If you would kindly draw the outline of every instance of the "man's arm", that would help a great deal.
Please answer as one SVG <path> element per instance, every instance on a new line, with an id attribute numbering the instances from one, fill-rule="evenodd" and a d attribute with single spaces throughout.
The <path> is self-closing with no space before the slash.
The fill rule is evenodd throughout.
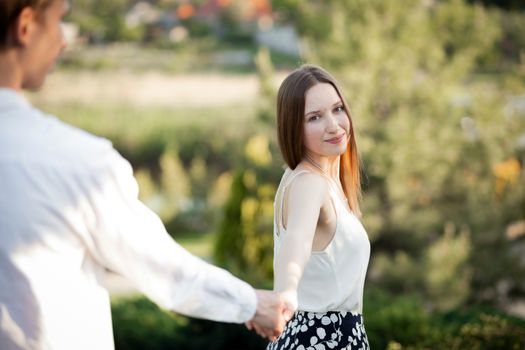
<path id="1" fill-rule="evenodd" d="M 275 332 L 282 328 L 282 302 L 273 294 L 260 297 L 251 286 L 232 275 L 227 271 L 214 266 L 191 254 L 175 242 L 167 233 L 159 217 L 138 200 L 138 190 L 130 165 L 115 152 L 110 162 L 86 178 L 83 184 L 85 199 L 78 204 L 85 207 L 87 232 L 84 238 L 89 250 L 99 263 L 128 278 L 140 290 L 157 303 L 163 307 L 186 315 L 224 322 L 242 323 L 253 319 L 255 323 Z"/>

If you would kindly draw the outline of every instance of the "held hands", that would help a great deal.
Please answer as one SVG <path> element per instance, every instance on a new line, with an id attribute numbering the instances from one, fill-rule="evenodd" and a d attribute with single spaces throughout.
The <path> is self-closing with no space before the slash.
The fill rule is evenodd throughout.
<path id="1" fill-rule="evenodd" d="M 246 327 L 250 330 L 254 329 L 259 335 L 273 341 L 282 333 L 285 325 L 292 317 L 297 307 L 296 298 L 290 293 L 281 293 L 264 290 L 256 290 L 257 300 L 257 309 L 254 317 L 250 321 L 246 322 Z"/>

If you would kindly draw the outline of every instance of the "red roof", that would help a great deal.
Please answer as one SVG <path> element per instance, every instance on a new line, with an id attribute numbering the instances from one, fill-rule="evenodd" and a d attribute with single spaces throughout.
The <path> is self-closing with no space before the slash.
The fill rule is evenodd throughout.
<path id="1" fill-rule="evenodd" d="M 272 14 L 272 10 L 271 5 L 269 0 L 241 0 L 249 3 L 250 9 L 246 15 L 245 20 L 253 20 L 264 16 L 268 16 Z M 203 17 L 214 17 L 218 16 L 223 9 L 228 7 L 232 5 L 233 1 L 231 0 L 207 0 L 203 5 L 198 8 L 198 14 Z"/>

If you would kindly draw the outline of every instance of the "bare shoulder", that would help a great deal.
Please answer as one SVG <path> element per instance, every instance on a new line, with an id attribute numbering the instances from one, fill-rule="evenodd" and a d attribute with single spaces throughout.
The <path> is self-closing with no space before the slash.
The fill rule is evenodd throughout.
<path id="1" fill-rule="evenodd" d="M 328 191 L 328 185 L 326 180 L 322 174 L 307 168 L 298 166 L 293 172 L 289 175 L 294 177 L 290 184 L 290 196 L 304 198 L 305 196 L 309 198 L 316 197 L 323 199 Z"/>

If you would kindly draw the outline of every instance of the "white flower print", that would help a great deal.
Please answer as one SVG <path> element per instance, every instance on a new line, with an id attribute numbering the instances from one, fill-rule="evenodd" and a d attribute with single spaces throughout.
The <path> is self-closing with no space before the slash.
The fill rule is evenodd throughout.
<path id="1" fill-rule="evenodd" d="M 314 345 L 317 344 L 318 340 L 319 339 L 315 336 L 312 336 L 310 339 L 310 345 Z"/>
<path id="2" fill-rule="evenodd" d="M 358 349 L 366 350 L 370 349 L 366 335 L 363 319 L 361 315 L 348 312 L 335 312 L 319 313 L 298 311 L 287 325 L 282 335 L 274 342 L 268 345 L 267 350 L 339 350 L 345 349 L 354 350 Z"/>
<path id="3" fill-rule="evenodd" d="M 332 340 L 331 340 L 327 342 L 326 341 L 326 345 L 331 349 L 333 349 L 339 344 L 336 341 Z"/>
<path id="4" fill-rule="evenodd" d="M 318 337 L 321 339 L 324 339 L 326 336 L 326 332 L 324 328 L 317 328 L 316 332 Z"/>

